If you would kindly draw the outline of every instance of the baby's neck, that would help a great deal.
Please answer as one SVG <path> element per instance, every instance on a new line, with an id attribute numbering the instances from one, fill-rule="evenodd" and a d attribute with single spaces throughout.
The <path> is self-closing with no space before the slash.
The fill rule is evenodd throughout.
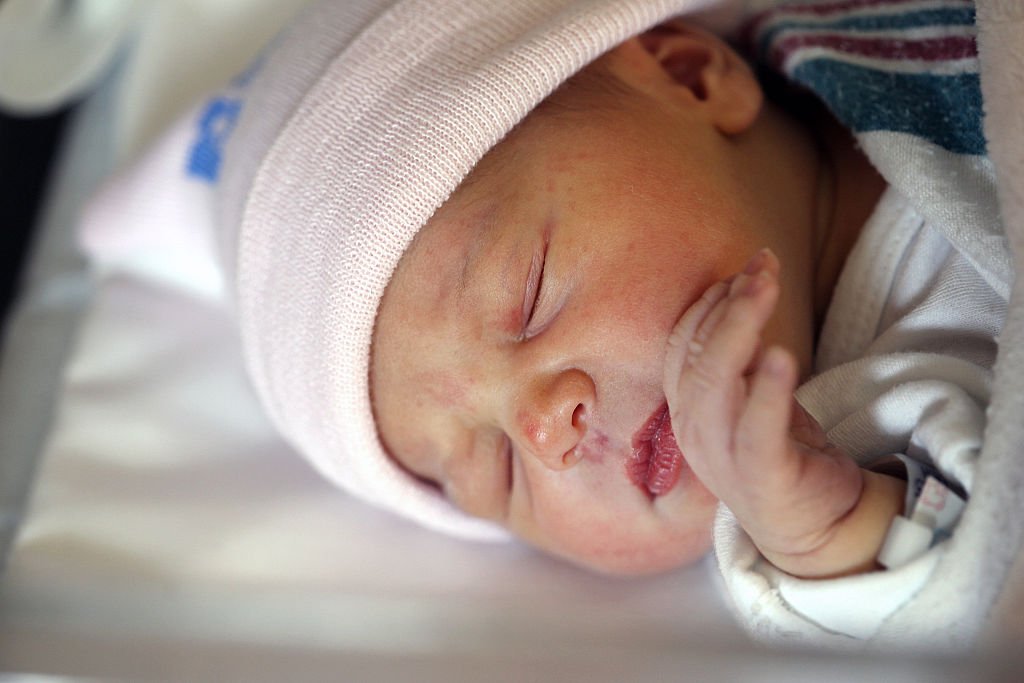
<path id="1" fill-rule="evenodd" d="M 814 315 L 819 330 L 830 303 L 838 277 L 852 248 L 885 189 L 887 184 L 857 146 L 853 136 L 826 112 L 822 112 L 814 127 L 822 149 L 822 161 L 819 179 L 818 225 L 816 239 Z"/>

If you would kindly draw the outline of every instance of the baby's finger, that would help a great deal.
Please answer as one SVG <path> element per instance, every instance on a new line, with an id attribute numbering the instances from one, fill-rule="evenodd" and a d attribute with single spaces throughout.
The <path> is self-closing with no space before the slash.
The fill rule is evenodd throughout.
<path id="1" fill-rule="evenodd" d="M 687 352 L 686 359 L 687 363 L 691 363 L 702 353 L 712 334 L 726 314 L 729 307 L 729 297 L 722 297 L 704 317 L 697 328 L 687 346 Z"/>
<path id="2" fill-rule="evenodd" d="M 665 389 L 676 438 L 683 451 L 691 454 L 690 463 L 696 475 L 720 498 L 724 495 L 716 482 L 717 476 L 705 467 L 716 467 L 713 463 L 702 462 L 698 454 L 727 454 L 733 450 L 737 424 L 747 400 L 747 387 L 743 374 L 758 348 L 762 326 L 772 312 L 777 295 L 778 285 L 772 274 L 764 271 L 748 280 L 756 284 L 751 288 L 744 288 L 736 299 L 723 300 L 724 315 L 711 332 L 704 347 L 697 353 L 687 354 L 681 373 L 665 377 Z"/>
<path id="3" fill-rule="evenodd" d="M 677 323 L 670 335 L 667 344 L 667 353 L 664 371 L 664 377 L 673 383 L 678 380 L 692 347 L 691 346 L 697 331 L 711 311 L 728 295 L 729 285 L 726 281 L 716 283 L 707 289 L 701 297 L 689 307 Z"/>
<path id="4" fill-rule="evenodd" d="M 765 268 L 756 274 L 741 276 L 742 283 L 735 295 L 723 303 L 724 312 L 706 339 L 699 353 L 688 354 L 683 370 L 692 389 L 700 393 L 717 392 L 722 400 L 730 400 L 720 389 L 733 385 L 746 371 L 759 347 L 761 331 L 773 312 L 778 296 L 778 282 L 774 272 Z"/>
<path id="5" fill-rule="evenodd" d="M 748 262 L 739 276 L 733 279 L 730 285 L 729 296 L 732 298 L 736 297 L 747 278 L 754 276 L 761 271 L 765 270 L 776 276 L 779 272 L 780 264 L 777 258 L 771 250 L 767 248 L 763 248 L 754 255 Z"/>
<path id="6" fill-rule="evenodd" d="M 793 400 L 798 374 L 796 360 L 789 352 L 779 347 L 771 347 L 765 353 L 762 361 L 753 373 L 748 399 L 737 424 L 735 443 L 735 454 L 738 465 L 743 466 L 742 460 L 747 457 L 757 457 L 756 467 L 763 472 L 765 468 L 775 468 L 778 464 L 769 461 L 773 457 L 779 457 L 789 452 L 785 445 L 788 439 Z"/>

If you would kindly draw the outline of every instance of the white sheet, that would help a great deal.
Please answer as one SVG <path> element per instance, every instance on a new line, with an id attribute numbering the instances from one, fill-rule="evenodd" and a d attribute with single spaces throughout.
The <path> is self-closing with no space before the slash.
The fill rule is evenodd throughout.
<path id="1" fill-rule="evenodd" d="M 21 463 L 6 482 L 25 478 L 37 449 L 42 448 L 31 507 L 10 555 L 0 589 L 0 667 L 17 670 L 126 676 L 199 666 L 196 662 L 171 664 L 177 652 L 226 653 L 238 648 L 307 656 L 314 660 L 395 662 L 426 651 L 448 657 L 468 649 L 503 657 L 540 638 L 566 647 L 646 649 L 704 642 L 720 648 L 739 639 L 704 566 L 657 578 L 627 582 L 587 574 L 515 545 L 479 547 L 433 534 L 348 499 L 294 455 L 270 431 L 247 386 L 223 311 L 190 292 L 157 286 L 128 268 L 87 276 L 72 243 L 76 210 L 105 174 L 131 158 L 159 127 L 189 104 L 190 98 L 237 70 L 287 11 L 261 14 L 272 2 L 222 3 L 214 10 L 184 0 L 153 7 L 137 34 L 131 57 L 81 113 L 37 256 L 33 279 L 5 348 L 3 421 L 5 461 Z M 135 647 L 150 653 L 149 664 L 122 654 Z M 73 338 L 73 353 L 59 385 L 61 360 Z M 3 511 L 16 514 L 18 491 L 12 491 Z M 53 391 L 59 388 L 53 425 L 49 421 Z"/>

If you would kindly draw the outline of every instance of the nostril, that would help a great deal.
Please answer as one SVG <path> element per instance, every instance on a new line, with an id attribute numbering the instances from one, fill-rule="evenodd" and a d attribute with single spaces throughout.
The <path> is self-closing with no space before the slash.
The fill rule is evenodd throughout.
<path id="1" fill-rule="evenodd" d="M 571 467 L 580 461 L 583 456 L 578 447 L 575 447 L 562 455 L 562 463 L 564 467 Z"/>

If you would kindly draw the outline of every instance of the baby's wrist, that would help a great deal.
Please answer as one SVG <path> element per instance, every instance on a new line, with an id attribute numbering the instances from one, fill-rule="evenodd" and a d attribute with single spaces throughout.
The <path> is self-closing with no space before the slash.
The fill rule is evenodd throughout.
<path id="1" fill-rule="evenodd" d="M 789 574 L 803 578 L 816 579 L 833 578 L 877 570 L 881 568 L 876 559 L 885 539 L 893 519 L 903 511 L 906 486 L 904 480 L 867 470 L 860 470 L 863 481 L 860 497 L 854 507 L 834 524 L 823 537 L 827 539 L 812 551 L 796 554 L 777 553 L 761 547 L 762 554 L 776 567 Z"/>

